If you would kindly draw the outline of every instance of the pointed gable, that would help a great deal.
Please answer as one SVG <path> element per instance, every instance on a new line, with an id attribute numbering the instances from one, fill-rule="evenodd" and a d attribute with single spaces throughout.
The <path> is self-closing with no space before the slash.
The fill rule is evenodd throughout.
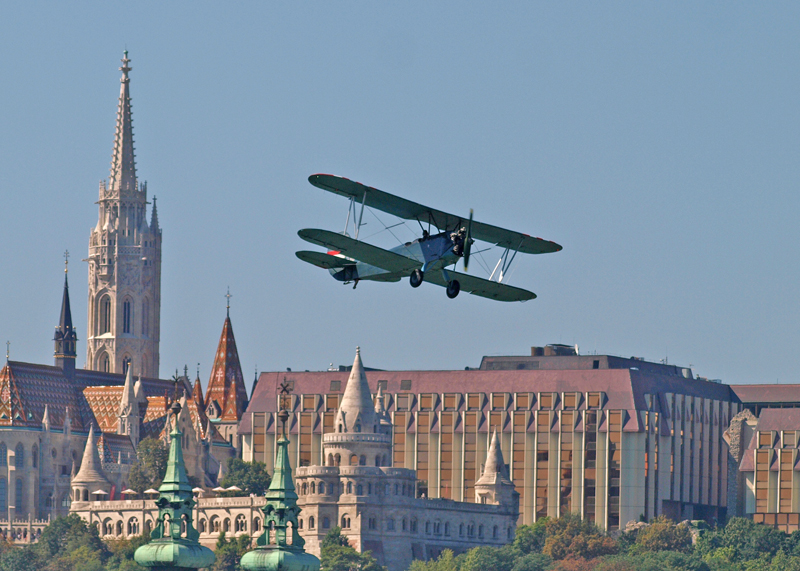
<path id="1" fill-rule="evenodd" d="M 205 400 L 206 407 L 216 403 L 222 422 L 236 422 L 240 420 L 247 404 L 247 394 L 233 332 L 229 315 L 225 320 L 223 328 L 211 373 Z"/>
<path id="2" fill-rule="evenodd" d="M 23 404 L 19 394 L 15 377 L 10 362 L 7 362 L 6 366 L 0 371 L 0 426 L 19 425 L 25 425 L 27 420 Z"/>

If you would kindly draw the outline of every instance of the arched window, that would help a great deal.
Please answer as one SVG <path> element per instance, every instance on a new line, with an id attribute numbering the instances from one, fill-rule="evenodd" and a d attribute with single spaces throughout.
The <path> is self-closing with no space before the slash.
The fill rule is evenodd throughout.
<path id="1" fill-rule="evenodd" d="M 7 447 L 4 443 L 0 443 L 0 466 L 7 466 L 8 464 L 8 458 Z"/>
<path id="2" fill-rule="evenodd" d="M 149 331 L 149 299 L 145 298 L 142 304 L 142 325 L 141 332 L 142 336 L 147 336 Z"/>
<path id="3" fill-rule="evenodd" d="M 131 363 L 131 359 L 128 355 L 123 358 L 122 365 L 122 374 L 126 376 L 128 368 L 129 367 Z"/>
<path id="4" fill-rule="evenodd" d="M 350 520 L 349 516 L 345 514 L 345 515 L 342 516 L 341 521 L 341 527 L 344 529 L 349 529 L 350 527 Z"/>
<path id="5" fill-rule="evenodd" d="M 38 460 L 39 452 L 38 447 L 35 443 L 32 448 L 32 453 L 31 464 L 33 468 L 37 468 L 38 466 Z"/>
<path id="6" fill-rule="evenodd" d="M 394 489 L 394 495 L 398 495 L 399 489 L 399 485 L 396 483 L 395 482 Z"/>
<path id="7" fill-rule="evenodd" d="M 310 516 L 309 519 L 309 528 L 310 530 L 315 529 L 315 520 L 314 516 Z"/>
<path id="8" fill-rule="evenodd" d="M 426 534 L 430 534 L 431 532 L 431 525 L 430 521 L 426 521 L 425 526 L 425 532 Z"/>
<path id="9" fill-rule="evenodd" d="M 322 523 L 323 529 L 328 529 L 330 526 L 330 521 L 328 517 L 323 517 Z"/>
<path id="10" fill-rule="evenodd" d="M 223 531 L 227 533 L 228 532 L 230 531 L 231 524 L 229 518 L 225 518 L 223 522 Z"/>
<path id="11" fill-rule="evenodd" d="M 82 492 L 82 497 L 83 495 L 82 501 L 87 502 L 89 501 L 88 489 L 84 489 Z"/>
<path id="12" fill-rule="evenodd" d="M 360 433 L 361 431 L 361 427 L 360 423 L 356 423 L 354 429 L 354 430 L 356 433 Z"/>
<path id="13" fill-rule="evenodd" d="M 320 482 L 318 488 L 319 493 L 321 494 L 325 494 L 325 486 L 324 482 Z"/>
<path id="14" fill-rule="evenodd" d="M 24 447 L 22 443 L 18 443 L 15 449 L 15 461 L 14 466 L 17 468 L 24 468 Z"/>
<path id="15" fill-rule="evenodd" d="M 69 493 L 65 493 L 62 497 L 61 503 L 61 507 L 69 509 L 71 505 L 71 501 L 72 501 Z"/>
<path id="16" fill-rule="evenodd" d="M 133 517 L 128 520 L 127 527 L 127 535 L 132 536 L 139 535 L 140 531 L 139 530 L 139 525 L 138 518 Z"/>
<path id="17" fill-rule="evenodd" d="M 358 465 L 358 456 L 354 454 L 352 454 L 350 458 L 350 464 L 351 466 L 355 466 Z"/>
<path id="18" fill-rule="evenodd" d="M 483 525 L 479 525 L 478 533 L 478 537 L 481 538 L 483 538 Z"/>
<path id="19" fill-rule="evenodd" d="M 359 465 L 364 466 L 366 466 L 366 457 L 365 455 L 361 455 L 359 461 Z"/>
<path id="20" fill-rule="evenodd" d="M 384 454 L 382 460 L 382 466 L 384 466 L 388 467 L 389 465 L 388 458 L 386 454 Z"/>
<path id="21" fill-rule="evenodd" d="M 99 334 L 109 333 L 111 330 L 111 319 L 112 315 L 111 302 L 110 296 L 106 295 L 101 298 L 99 306 L 100 307 L 99 318 Z"/>
<path id="22" fill-rule="evenodd" d="M 316 483 L 312 481 L 310 484 L 310 493 L 312 494 L 316 494 Z"/>
<path id="23" fill-rule="evenodd" d="M 256 517 L 252 522 L 252 526 L 253 532 L 257 532 L 260 531 L 260 519 Z"/>
<path id="24" fill-rule="evenodd" d="M 449 536 L 450 535 L 449 526 L 449 522 L 445 522 L 444 528 L 444 532 L 445 536 Z"/>
<path id="25" fill-rule="evenodd" d="M 464 536 L 464 525 L 463 523 L 459 525 L 459 536 L 462 537 Z"/>
<path id="26" fill-rule="evenodd" d="M 298 529 L 302 530 L 303 528 L 304 530 L 304 520 L 301 518 L 299 518 L 298 521 Z"/>
<path id="27" fill-rule="evenodd" d="M 123 333 L 130 334 L 132 329 L 133 313 L 133 304 L 130 299 L 126 299 L 123 303 Z"/>
<path id="28" fill-rule="evenodd" d="M 363 486 L 360 484 L 358 484 L 357 487 L 357 495 L 361 496 L 362 494 L 363 496 Z"/>
<path id="29" fill-rule="evenodd" d="M 341 433 L 342 431 L 342 425 L 343 424 L 339 423 L 338 428 L 338 432 Z"/>
<path id="30" fill-rule="evenodd" d="M 352 482 L 348 481 L 347 484 L 347 494 L 352 494 Z"/>
<path id="31" fill-rule="evenodd" d="M 7 497 L 7 482 L 5 478 L 0 479 L 0 514 L 5 514 L 7 509 L 8 504 Z M 0 516 L 5 518 L 5 515 Z"/>
<path id="32" fill-rule="evenodd" d="M 496 539 L 498 538 L 498 527 L 496 524 L 493 528 L 493 538 Z"/>
<path id="33" fill-rule="evenodd" d="M 402 523 L 402 531 L 406 531 L 407 529 L 407 522 L 406 518 L 403 518 Z"/>
<path id="34" fill-rule="evenodd" d="M 206 520 L 204 519 L 200 519 L 198 523 L 198 529 L 199 533 L 205 533 L 206 529 Z"/>
<path id="35" fill-rule="evenodd" d="M 372 495 L 372 482 L 368 483 L 368 495 Z"/>
<path id="36" fill-rule="evenodd" d="M 245 516 L 243 514 L 239 514 L 236 518 L 235 523 L 235 532 L 243 532 L 247 531 L 247 524 Z"/>
<path id="37" fill-rule="evenodd" d="M 16 479 L 15 494 L 15 504 L 16 510 L 19 510 L 19 513 L 25 513 L 25 499 L 23 495 L 23 482 L 21 478 Z"/>
<path id="38" fill-rule="evenodd" d="M 123 524 L 122 520 L 121 520 L 117 522 L 116 527 L 116 535 L 118 536 L 122 536 L 123 534 Z"/>
<path id="39" fill-rule="evenodd" d="M 339 465 L 340 467 L 341 458 L 340 454 L 337 453 L 334 457 L 334 466 L 338 467 Z"/>
<path id="40" fill-rule="evenodd" d="M 333 454 L 329 453 L 328 456 L 328 466 L 334 466 L 334 459 Z"/>
<path id="41" fill-rule="evenodd" d="M 98 363 L 98 367 L 100 371 L 105 372 L 110 372 L 110 360 L 108 354 L 105 352 L 103 352 L 100 357 Z"/>
<path id="42" fill-rule="evenodd" d="M 375 465 L 376 467 L 380 467 L 381 465 L 381 456 L 379 455 L 378 454 L 375 458 Z"/>

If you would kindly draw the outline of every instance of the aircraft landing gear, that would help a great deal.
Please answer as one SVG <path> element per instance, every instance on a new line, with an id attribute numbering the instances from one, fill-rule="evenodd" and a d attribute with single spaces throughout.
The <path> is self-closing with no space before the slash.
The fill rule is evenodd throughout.
<path id="1" fill-rule="evenodd" d="M 424 276 L 422 270 L 416 269 L 411 272 L 410 278 L 410 284 L 413 288 L 417 288 L 422 284 Z"/>
<path id="2" fill-rule="evenodd" d="M 453 299 L 457 297 L 460 291 L 460 284 L 458 280 L 453 280 L 449 282 L 449 283 L 446 289 L 446 293 L 448 298 Z"/>

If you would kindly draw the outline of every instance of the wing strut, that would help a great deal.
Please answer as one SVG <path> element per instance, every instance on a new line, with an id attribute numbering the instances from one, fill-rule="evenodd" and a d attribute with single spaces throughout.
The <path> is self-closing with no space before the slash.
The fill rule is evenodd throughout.
<path id="1" fill-rule="evenodd" d="M 367 192 L 365 188 L 361 205 L 361 208 L 359 216 L 358 225 L 355 232 L 355 239 L 357 240 L 362 223 L 365 204 L 367 195 Z"/>

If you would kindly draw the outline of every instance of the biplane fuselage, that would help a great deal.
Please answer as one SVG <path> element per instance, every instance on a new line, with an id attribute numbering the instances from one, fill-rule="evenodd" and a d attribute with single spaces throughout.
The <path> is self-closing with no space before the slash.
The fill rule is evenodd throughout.
<path id="1" fill-rule="evenodd" d="M 422 265 L 422 271 L 437 271 L 455 263 L 461 258 L 453 252 L 454 245 L 450 232 L 442 232 L 438 234 L 426 236 L 390 249 L 389 251 L 417 261 Z M 348 282 L 364 279 L 370 279 L 374 281 L 398 281 L 407 276 L 407 272 L 390 272 L 378 267 L 342 256 L 352 263 L 342 268 L 332 268 L 328 270 L 337 281 Z M 327 254 L 341 256 L 337 251 L 332 251 Z"/>

